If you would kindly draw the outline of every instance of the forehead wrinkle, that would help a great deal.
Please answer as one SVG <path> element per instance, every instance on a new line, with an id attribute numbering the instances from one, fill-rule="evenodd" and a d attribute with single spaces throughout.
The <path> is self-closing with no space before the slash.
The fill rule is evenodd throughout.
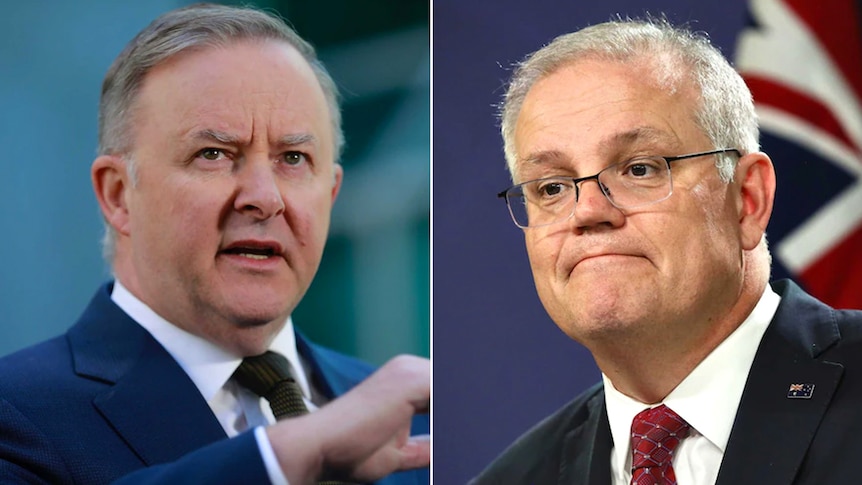
<path id="1" fill-rule="evenodd" d="M 629 156 L 627 152 L 638 150 L 674 150 L 681 145 L 681 141 L 675 134 L 650 126 L 640 126 L 624 131 L 608 135 L 601 139 L 598 144 L 599 156 L 605 159 L 608 165 L 617 161 L 622 157 Z M 566 170 L 576 177 L 582 176 L 573 158 L 557 148 L 532 152 L 518 160 L 519 172 L 525 169 L 528 171 L 531 167 L 553 167 Z M 524 180 L 523 174 L 519 173 L 518 180 Z M 655 153 L 659 155 L 670 155 L 667 153 Z"/>
<path id="2" fill-rule="evenodd" d="M 599 150 L 605 155 L 609 152 L 614 154 L 623 149 L 635 147 L 667 147 L 674 148 L 680 144 L 680 140 L 675 134 L 671 134 L 663 130 L 647 126 L 641 126 L 628 130 L 608 135 L 601 139 L 598 144 Z M 520 159 L 518 163 L 529 165 L 560 164 L 568 165 L 571 160 L 570 156 L 558 149 L 549 149 L 532 152 Z"/>
<path id="3" fill-rule="evenodd" d="M 604 147 L 625 147 L 640 144 L 658 144 L 669 143 L 675 145 L 679 145 L 679 139 L 675 134 L 671 134 L 666 131 L 648 126 L 641 126 L 619 133 L 615 133 L 606 137 L 601 140 L 600 145 Z"/>
<path id="4" fill-rule="evenodd" d="M 612 134 L 600 140 L 599 146 L 603 152 L 608 152 L 615 153 L 620 150 L 633 148 L 664 147 L 674 148 L 680 145 L 680 140 L 676 135 L 663 130 L 647 126 L 641 126 L 622 132 Z"/>

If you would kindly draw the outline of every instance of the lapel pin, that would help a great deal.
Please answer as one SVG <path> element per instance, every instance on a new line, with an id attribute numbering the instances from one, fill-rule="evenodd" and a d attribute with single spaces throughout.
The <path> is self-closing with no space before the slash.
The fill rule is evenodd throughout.
<path id="1" fill-rule="evenodd" d="M 812 383 L 806 383 L 804 384 L 791 384 L 788 391 L 787 398 L 796 399 L 811 399 L 815 385 Z"/>

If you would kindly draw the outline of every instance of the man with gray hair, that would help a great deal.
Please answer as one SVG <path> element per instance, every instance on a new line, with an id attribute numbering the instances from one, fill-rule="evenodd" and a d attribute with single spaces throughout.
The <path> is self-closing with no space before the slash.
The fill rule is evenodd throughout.
<path id="1" fill-rule="evenodd" d="M 537 291 L 547 312 L 563 332 L 589 349 L 602 373 L 602 381 L 526 433 L 474 480 L 475 484 L 675 484 L 856 483 L 855 462 L 862 423 L 858 410 L 862 381 L 853 375 L 862 371 L 862 312 L 833 310 L 788 281 L 769 283 L 770 257 L 764 232 L 771 215 L 776 184 L 772 160 L 759 150 L 757 121 L 750 93 L 739 75 L 705 37 L 661 20 L 617 20 L 563 35 L 525 59 L 515 70 L 500 112 L 507 163 L 515 185 L 501 192 L 515 224 L 522 229 Z"/>
<path id="2" fill-rule="evenodd" d="M 337 88 L 309 45 L 278 18 L 251 9 L 202 4 L 165 13 L 137 35 L 116 59 L 105 77 L 99 111 L 99 153 L 91 168 L 93 188 L 106 223 L 105 252 L 117 279 L 100 288 L 77 323 L 64 335 L 0 359 L 0 483 L 287 483 L 294 485 L 341 480 L 395 485 L 429 483 L 429 440 L 430 364 L 425 358 L 398 356 L 378 369 L 312 343 L 294 331 L 290 316 L 316 274 L 327 235 L 331 209 L 343 180 L 338 160 L 343 142 Z"/>

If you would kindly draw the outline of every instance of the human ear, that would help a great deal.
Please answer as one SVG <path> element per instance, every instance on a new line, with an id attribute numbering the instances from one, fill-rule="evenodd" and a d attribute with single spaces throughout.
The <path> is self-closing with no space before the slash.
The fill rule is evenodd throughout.
<path id="1" fill-rule="evenodd" d="M 129 214 L 126 197 L 128 188 L 131 184 L 125 161 L 121 157 L 112 155 L 101 155 L 94 160 L 91 169 L 91 177 L 94 191 L 104 218 L 118 234 L 129 235 Z"/>
<path id="2" fill-rule="evenodd" d="M 331 203 L 335 204 L 334 203 L 340 190 L 342 182 L 343 176 L 343 168 L 339 163 L 335 163 L 333 169 L 333 185 L 331 191 Z"/>
<path id="3" fill-rule="evenodd" d="M 743 249 L 752 250 L 759 244 L 765 231 L 771 215 L 773 207 L 776 184 L 774 167 L 769 156 L 761 152 L 756 152 L 741 157 L 738 163 L 735 176 L 738 187 L 740 236 Z"/>

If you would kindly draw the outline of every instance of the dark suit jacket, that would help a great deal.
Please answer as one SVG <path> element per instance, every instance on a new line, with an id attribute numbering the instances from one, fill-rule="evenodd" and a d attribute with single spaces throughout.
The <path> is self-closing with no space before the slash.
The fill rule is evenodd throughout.
<path id="1" fill-rule="evenodd" d="M 122 483 L 269 483 L 252 431 L 230 440 L 189 377 L 163 347 L 110 300 L 110 285 L 104 285 L 97 293 L 77 323 L 64 335 L 0 359 L 0 483 L 63 483 L 94 484 L 111 482 L 126 476 Z M 313 383 L 330 398 L 340 396 L 375 370 L 365 363 L 312 344 L 297 334 L 297 348 L 313 367 Z M 429 483 L 428 470 L 398 473 L 377 482 L 381 485 L 417 485 Z M 413 434 L 429 432 L 428 416 L 418 416 L 413 423 Z"/>
<path id="2" fill-rule="evenodd" d="M 812 298 L 791 282 L 779 281 L 772 286 L 782 297 L 780 305 L 760 344 L 747 380 L 717 480 L 718 485 L 772 485 L 785 484 L 837 485 L 861 483 L 859 464 L 862 459 L 862 311 L 837 311 Z M 472 482 L 478 485 L 501 484 L 610 484 L 610 453 L 613 446 L 605 405 L 603 387 L 599 383 L 523 435 Z M 788 398 L 790 384 L 815 384 L 810 398 Z"/>

